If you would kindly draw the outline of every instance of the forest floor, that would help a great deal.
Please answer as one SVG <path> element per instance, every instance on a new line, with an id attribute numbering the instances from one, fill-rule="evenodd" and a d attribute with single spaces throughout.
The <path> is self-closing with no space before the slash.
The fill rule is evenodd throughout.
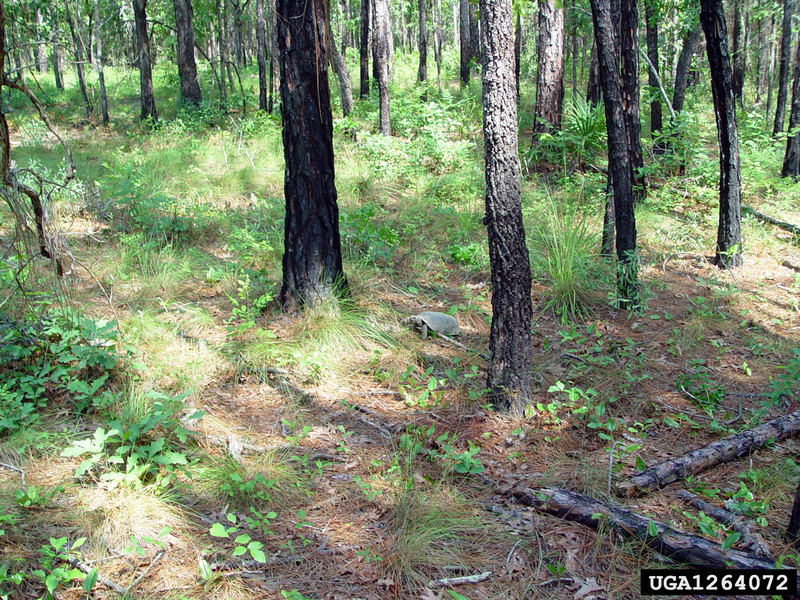
<path id="1" fill-rule="evenodd" d="M 650 195 L 637 210 L 644 308 L 634 313 L 614 305 L 613 267 L 596 256 L 604 180 L 593 168 L 574 170 L 574 140 L 563 142 L 561 164 L 545 177 L 529 167 L 522 190 L 534 274 L 533 401 L 523 419 L 493 413 L 482 397 L 491 310 L 483 218 L 479 90 L 448 91 L 422 106 L 410 85 L 394 91 L 395 139 L 374 135 L 375 99 L 359 103 L 354 119 L 358 142 L 344 135 L 348 123 L 337 121 L 335 139 L 342 238 L 351 297 L 298 314 L 282 314 L 274 301 L 282 251 L 282 160 L 279 119 L 218 112 L 166 114 L 158 132 L 148 132 L 124 112 L 109 130 L 78 120 L 75 98 L 53 96 L 50 109 L 70 141 L 80 171 L 77 192 L 60 195 L 52 213 L 76 261 L 59 287 L 44 277 L 46 266 L 31 267 L 27 302 L 76 309 L 97 322 L 95 345 L 120 358 L 87 410 L 77 412 L 71 395 L 53 388 L 36 421 L 0 430 L 0 546 L 15 570 L 28 574 L 17 586 L 0 576 L 0 592 L 16 597 L 39 597 L 55 572 L 57 598 L 86 598 L 80 580 L 70 581 L 47 556 L 68 556 L 103 575 L 93 597 L 180 598 L 471 598 L 639 598 L 639 570 L 665 564 L 644 545 L 515 505 L 508 492 L 517 487 L 558 486 L 632 509 L 639 514 L 724 543 L 731 532 L 688 506 L 675 493 L 685 488 L 752 520 L 775 558 L 796 566 L 799 557 L 783 538 L 799 473 L 797 440 L 790 439 L 634 500 L 616 492 L 634 471 L 795 410 L 800 376 L 800 273 L 783 263 L 800 264 L 800 250 L 788 233 L 744 217 L 744 267 L 724 273 L 711 264 L 716 226 L 716 159 L 707 90 L 697 89 L 690 110 L 687 175 L 650 159 Z M 762 133 L 764 121 L 749 113 L 742 124 L 745 204 L 798 224 L 797 185 L 777 178 L 783 149 Z M 22 110 L 12 121 L 16 164 L 58 173 L 61 150 L 31 116 Z M 459 321 L 464 349 L 434 336 L 423 341 L 403 320 L 423 310 L 451 312 Z M 477 582 L 447 585 L 441 579 L 476 575 Z M 113 335 L 100 334 L 103 319 L 114 322 Z M 408 64 L 398 71 L 398 82 L 412 79 Z M 597 149 L 583 161 L 601 165 Z M 555 293 L 558 280 L 575 295 Z M 523 94 L 523 131 L 530 111 Z"/>

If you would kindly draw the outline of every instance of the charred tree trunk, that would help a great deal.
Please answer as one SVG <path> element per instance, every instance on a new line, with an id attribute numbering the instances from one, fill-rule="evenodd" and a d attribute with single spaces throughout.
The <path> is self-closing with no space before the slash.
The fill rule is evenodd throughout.
<path id="1" fill-rule="evenodd" d="M 644 167 L 641 137 L 639 78 L 638 14 L 637 0 L 621 0 L 621 13 L 620 50 L 622 81 L 623 107 L 626 123 L 626 131 L 628 138 L 628 149 L 630 157 L 631 176 L 633 184 L 634 203 L 637 203 L 646 197 L 646 181 L 643 172 Z"/>
<path id="2" fill-rule="evenodd" d="M 216 0 L 215 4 L 216 12 L 219 54 L 220 76 L 218 81 L 220 98 L 220 102 L 222 105 L 226 104 L 226 91 L 225 76 L 227 60 L 227 41 L 225 38 L 225 30 L 223 10 L 223 5 L 226 0 Z"/>
<path id="3" fill-rule="evenodd" d="M 685 93 L 687 88 L 689 76 L 689 69 L 699 41 L 702 30 L 700 23 L 698 22 L 694 29 L 689 32 L 684 39 L 682 48 L 676 66 L 672 105 L 675 112 L 680 113 L 683 107 L 685 99 Z"/>
<path id="4" fill-rule="evenodd" d="M 434 41 L 434 52 L 437 71 L 437 88 L 440 94 L 442 90 L 441 76 L 442 54 L 442 25 L 441 4 L 441 0 L 435 0 L 435 18 Z"/>
<path id="5" fill-rule="evenodd" d="M 94 27 L 94 49 L 92 53 L 92 61 L 98 75 L 98 80 L 100 93 L 102 122 L 103 126 L 107 126 L 109 122 L 108 101 L 105 83 L 103 60 L 102 34 L 100 26 L 99 0 L 94 0 L 94 11 L 93 15 Z"/>
<path id="6" fill-rule="evenodd" d="M 87 119 L 91 118 L 92 107 L 88 97 L 86 85 L 84 68 L 85 56 L 84 48 L 82 39 L 77 30 L 77 24 L 73 18 L 69 6 L 69 0 L 65 0 L 65 16 L 67 20 L 73 43 L 73 52 L 75 59 L 76 69 L 78 76 L 80 89 L 84 104 Z M 75 19 L 79 19 L 81 15 L 75 15 Z"/>
<path id="7" fill-rule="evenodd" d="M 732 86 L 734 99 L 739 102 L 740 107 L 743 106 L 743 91 L 746 61 L 746 54 L 744 46 L 743 16 L 742 4 L 745 0 L 734 0 L 734 10 L 733 17 L 734 21 L 733 30 L 733 47 L 732 58 L 733 62 L 732 81 Z"/>
<path id="8" fill-rule="evenodd" d="M 521 19 L 521 15 L 518 13 L 516 20 L 514 45 L 515 61 L 515 78 L 517 93 L 517 103 L 519 106 L 520 92 L 521 55 L 521 40 L 522 36 Z"/>
<path id="9" fill-rule="evenodd" d="M 373 0 L 374 16 L 373 44 L 375 51 L 374 59 L 377 72 L 377 83 L 379 95 L 379 106 L 380 132 L 386 136 L 391 136 L 391 130 L 389 96 L 389 37 L 391 33 L 388 27 L 388 0 Z"/>
<path id="10" fill-rule="evenodd" d="M 795 178 L 800 177 L 800 37 L 797 44 L 791 107 L 788 131 L 789 134 L 783 166 L 781 174 L 784 177 L 791 176 Z"/>
<path id="11" fill-rule="evenodd" d="M 638 276 L 638 260 L 636 254 L 636 233 L 632 174 L 625 112 L 623 108 L 623 94 L 618 67 L 612 9 L 610 0 L 591 0 L 592 13 L 606 117 L 609 160 L 608 174 L 613 192 L 617 255 L 618 259 L 617 284 L 619 296 L 632 308 L 639 305 Z"/>
<path id="12" fill-rule="evenodd" d="M 589 78 L 587 88 L 586 99 L 592 106 L 596 106 L 600 102 L 602 93 L 601 88 L 599 64 L 597 54 L 597 46 L 593 38 L 593 43 L 591 49 L 590 57 Z"/>
<path id="13" fill-rule="evenodd" d="M 178 66 L 182 101 L 194 105 L 199 105 L 202 101 L 202 94 L 199 84 L 194 52 L 195 42 L 193 23 L 193 11 L 191 0 L 173 0 L 176 25 L 177 47 L 176 57 Z"/>
<path id="14" fill-rule="evenodd" d="M 800 537 L 797 532 L 800 530 L 800 484 L 798 484 L 786 533 L 786 537 L 795 549 L 800 548 Z"/>
<path id="15" fill-rule="evenodd" d="M 419 18 L 419 28 L 418 37 L 419 57 L 418 80 L 423 87 L 423 92 L 421 98 L 423 102 L 427 102 L 427 13 L 426 0 L 418 0 Z"/>
<path id="16" fill-rule="evenodd" d="M 372 0 L 361 0 L 360 21 L 360 97 L 363 99 L 369 97 L 369 69 L 370 37 L 371 22 L 370 9 Z"/>
<path id="17" fill-rule="evenodd" d="M 539 135 L 560 129 L 564 91 L 564 8 L 556 8 L 556 0 L 539 0 L 537 54 L 537 89 L 534 115 L 533 144 L 537 142 Z"/>
<path id="18" fill-rule="evenodd" d="M 666 149 L 665 143 L 659 140 L 663 126 L 660 96 L 657 90 L 659 73 L 658 25 L 658 16 L 654 0 L 645 0 L 646 39 L 647 55 L 653 68 L 648 69 L 648 76 L 649 94 L 651 98 L 650 107 L 650 123 L 651 137 L 653 141 L 653 150 L 655 154 L 663 154 Z"/>
<path id="19" fill-rule="evenodd" d="M 337 196 L 334 181 L 334 161 L 332 135 L 332 120 L 327 71 L 327 47 L 324 39 L 327 32 L 327 2 L 323 0 L 277 0 L 278 29 L 277 36 L 280 61 L 281 112 L 283 120 L 283 139 L 285 163 L 285 252 L 283 258 L 283 284 L 280 296 L 283 307 L 288 310 L 300 305 L 314 306 L 333 294 L 338 286 L 345 286 L 339 233 Z"/>
<path id="20" fill-rule="evenodd" d="M 716 248 L 716 264 L 721 268 L 725 269 L 742 265 L 741 244 L 741 203 L 740 164 L 731 63 L 727 48 L 727 33 L 722 0 L 701 0 L 701 23 L 705 34 L 720 152 L 720 203 L 718 232 Z"/>
<path id="21" fill-rule="evenodd" d="M 460 79 L 463 88 L 469 85 L 470 75 L 471 43 L 470 45 L 470 22 L 469 0 L 459 0 L 459 29 L 460 51 Z"/>
<path id="22" fill-rule="evenodd" d="M 268 22 L 270 25 L 270 31 L 268 37 L 268 44 L 270 49 L 269 70 L 268 112 L 269 114 L 273 114 L 274 104 L 274 99 L 275 81 L 278 69 L 278 58 L 277 33 L 278 29 L 277 24 L 277 14 L 275 8 L 275 0 L 268 0 L 270 18 Z"/>
<path id="23" fill-rule="evenodd" d="M 776 110 L 773 131 L 774 136 L 779 135 L 783 130 L 785 115 L 791 55 L 791 32 L 792 0 L 783 0 L 783 12 L 779 67 L 778 86 L 776 100 Z"/>
<path id="24" fill-rule="evenodd" d="M 259 78 L 259 110 L 266 111 L 268 107 L 267 80 L 267 52 L 265 34 L 266 36 L 266 22 L 264 14 L 264 0 L 256 0 L 256 50 Z"/>
<path id="25" fill-rule="evenodd" d="M 132 0 L 134 13 L 138 55 L 137 61 L 140 73 L 140 95 L 141 109 L 140 116 L 141 120 L 151 119 L 153 122 L 157 122 L 158 118 L 155 102 L 153 89 L 150 44 L 147 29 L 146 4 L 148 0 Z"/>
<path id="26" fill-rule="evenodd" d="M 518 155 L 518 130 L 514 68 L 514 32 L 511 0 L 479 0 L 483 51 L 482 87 L 486 190 L 485 201 L 492 288 L 492 321 L 490 335 L 490 365 L 486 377 L 492 405 L 520 416 L 531 398 L 531 275 L 521 207 L 520 167 Z"/>

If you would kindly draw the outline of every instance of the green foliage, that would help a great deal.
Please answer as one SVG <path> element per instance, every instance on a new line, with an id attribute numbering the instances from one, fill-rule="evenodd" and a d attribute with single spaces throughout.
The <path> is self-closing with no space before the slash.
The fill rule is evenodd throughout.
<path id="1" fill-rule="evenodd" d="M 234 513 L 227 513 L 227 520 L 231 525 L 225 525 L 218 522 L 213 524 L 209 530 L 210 535 L 217 538 L 232 539 L 234 544 L 232 555 L 234 558 L 243 556 L 249 553 L 252 559 L 259 563 L 266 564 L 266 556 L 263 550 L 264 544 L 254 539 L 247 533 L 236 533 L 243 523 L 252 529 L 251 523 L 256 523 L 252 519 L 240 521 Z M 270 512 L 264 515 L 259 514 L 259 525 L 262 529 L 270 524 L 268 523 L 277 517 L 276 512 Z"/>
<path id="2" fill-rule="evenodd" d="M 710 370 L 704 365 L 702 361 L 689 361 L 693 368 L 693 372 L 686 374 L 679 375 L 676 382 L 677 389 L 682 391 L 690 397 L 696 404 L 710 415 L 723 400 L 725 393 L 725 387 L 716 383 L 712 378 Z"/>
<path id="3" fill-rule="evenodd" d="M 800 349 L 795 348 L 792 355 L 784 366 L 779 367 L 780 371 L 779 375 L 774 379 L 770 379 L 770 389 L 767 396 L 767 401 L 776 406 L 783 400 L 787 398 L 796 398 L 800 393 Z"/>
<path id="4" fill-rule="evenodd" d="M 14 502 L 22 507 L 47 507 L 56 494 L 64 491 L 63 486 L 58 486 L 54 487 L 48 491 L 41 486 L 30 485 L 26 488 L 22 488 L 15 491 Z"/>

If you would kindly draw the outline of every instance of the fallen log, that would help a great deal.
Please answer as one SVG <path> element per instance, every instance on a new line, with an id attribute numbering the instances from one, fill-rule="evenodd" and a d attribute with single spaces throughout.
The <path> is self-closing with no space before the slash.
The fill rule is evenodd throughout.
<path id="1" fill-rule="evenodd" d="M 800 528 L 800 483 L 798 486 L 795 496 L 789 522 L 786 533 L 787 540 L 797 549 L 800 549 L 800 537 L 797 532 Z"/>
<path id="2" fill-rule="evenodd" d="M 743 515 L 737 515 L 725 509 L 715 506 L 686 490 L 679 490 L 677 494 L 680 499 L 717 521 L 729 527 L 740 534 L 739 546 L 755 555 L 765 559 L 771 559 L 770 553 L 762 536 L 756 532 L 752 531 L 749 521 Z"/>
<path id="3" fill-rule="evenodd" d="M 792 233 L 795 238 L 795 241 L 800 241 L 800 227 L 790 223 L 778 220 L 748 206 L 744 206 L 740 207 L 743 214 L 750 214 L 764 222 L 778 227 L 788 232 Z"/>
<path id="4" fill-rule="evenodd" d="M 630 496 L 658 489 L 689 475 L 698 473 L 736 458 L 747 455 L 772 441 L 777 442 L 796 435 L 800 432 L 800 410 L 777 418 L 753 429 L 746 430 L 710 444 L 702 448 L 690 451 L 676 458 L 665 461 L 633 474 L 630 478 L 630 483 L 622 483 L 617 488 L 624 494 Z"/>
<path id="5" fill-rule="evenodd" d="M 624 508 L 607 504 L 586 496 L 558 488 L 517 488 L 511 492 L 517 500 L 541 512 L 579 523 L 596 530 L 602 525 L 610 526 L 625 537 L 638 540 L 654 551 L 676 562 L 701 567 L 718 568 L 775 569 L 774 562 L 737 549 L 723 549 L 717 544 L 703 537 L 675 529 L 663 523 L 655 521 Z"/>

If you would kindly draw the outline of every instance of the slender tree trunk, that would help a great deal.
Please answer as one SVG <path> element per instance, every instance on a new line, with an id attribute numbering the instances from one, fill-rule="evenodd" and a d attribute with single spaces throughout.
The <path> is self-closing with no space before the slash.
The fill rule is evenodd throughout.
<path id="1" fill-rule="evenodd" d="M 469 22 L 470 18 L 469 5 L 469 0 L 458 0 L 459 12 L 459 29 L 460 51 L 460 76 L 462 87 L 468 86 L 470 78 L 470 61 L 471 57 L 470 30 Z"/>
<path id="2" fill-rule="evenodd" d="M 789 73 L 790 68 L 791 40 L 791 34 L 792 0 L 783 0 L 783 12 L 779 67 L 778 86 L 776 100 L 776 110 L 773 131 L 773 135 L 777 136 L 783 131 L 786 107 Z"/>
<path id="3" fill-rule="evenodd" d="M 771 18 L 769 41 L 769 53 L 767 77 L 767 96 L 765 108 L 765 121 L 769 121 L 771 115 L 771 111 L 773 91 L 773 85 L 776 57 L 775 48 L 776 46 L 774 37 L 775 25 L 775 15 L 773 14 Z"/>
<path id="4" fill-rule="evenodd" d="M 760 106 L 766 99 L 769 67 L 770 47 L 771 20 L 767 14 L 762 14 L 758 24 L 758 44 L 759 52 L 756 103 Z M 762 9 L 765 4 L 762 1 Z"/>
<path id="5" fill-rule="evenodd" d="M 380 132 L 386 136 L 391 136 L 391 130 L 389 96 L 389 45 L 388 40 L 390 33 L 388 26 L 388 0 L 374 0 L 374 36 L 373 43 L 375 50 L 375 61 L 377 69 L 377 82 L 379 94 L 379 104 Z"/>
<path id="6" fill-rule="evenodd" d="M 348 37 L 347 24 L 349 20 L 349 0 L 341 0 L 341 19 L 340 28 L 341 50 L 341 56 L 345 59 L 348 45 Z"/>
<path id="7" fill-rule="evenodd" d="M 746 61 L 746 54 L 744 46 L 743 23 L 743 14 L 742 5 L 745 0 L 734 0 L 733 53 L 732 52 L 733 66 L 733 73 L 732 78 L 733 92 L 735 100 L 739 102 L 740 107 L 743 106 L 743 92 Z"/>
<path id="8" fill-rule="evenodd" d="M 599 62 L 598 61 L 596 41 L 593 39 L 590 56 L 589 78 L 587 87 L 586 100 L 595 107 L 600 102 L 601 96 L 601 88 Z"/>
<path id="9" fill-rule="evenodd" d="M 223 5 L 226 0 L 216 0 L 215 4 L 216 12 L 219 54 L 220 76 L 218 82 L 219 87 L 220 103 L 224 105 L 227 100 L 226 96 L 225 73 L 227 58 L 226 54 L 227 44 L 224 33 L 225 32 L 223 10 Z"/>
<path id="10" fill-rule="evenodd" d="M 521 206 L 520 170 L 518 154 L 516 93 L 514 75 L 514 32 L 511 0 L 480 0 L 480 14 L 483 43 L 482 83 L 486 189 L 485 201 L 492 288 L 492 321 L 490 335 L 490 363 L 487 378 L 491 404 L 520 416 L 531 398 L 531 276 Z"/>
<path id="11" fill-rule="evenodd" d="M 792 93 L 792 100 L 788 130 L 789 134 L 783 166 L 781 174 L 784 177 L 791 176 L 795 178 L 800 177 L 800 38 L 798 38 L 796 54 L 793 86 Z"/>
<path id="12" fill-rule="evenodd" d="M 151 119 L 154 123 L 159 121 L 155 103 L 153 87 L 149 35 L 148 37 L 146 9 L 147 0 L 132 0 L 135 22 L 138 56 L 137 61 L 140 73 L 140 95 L 141 109 L 140 116 L 141 120 Z"/>
<path id="13" fill-rule="evenodd" d="M 40 7 L 37 6 L 35 14 L 35 19 L 37 31 L 37 37 L 36 41 L 37 45 L 37 60 L 39 73 L 42 74 L 46 73 L 48 69 L 46 46 L 42 39 L 38 39 L 43 29 L 43 19 Z"/>
<path id="14" fill-rule="evenodd" d="M 422 101 L 427 102 L 427 11 L 426 0 L 418 0 L 419 20 L 419 30 L 418 37 L 419 57 L 418 80 L 423 85 Z"/>
<path id="15" fill-rule="evenodd" d="M 720 151 L 720 198 L 719 221 L 716 251 L 716 262 L 719 267 L 725 269 L 742 265 L 741 244 L 741 204 L 740 165 L 733 85 L 733 73 L 727 47 L 727 33 L 722 0 L 701 0 L 701 23 L 705 34 L 707 51 L 711 75 L 711 82 Z"/>
<path id="16" fill-rule="evenodd" d="M 98 75 L 98 80 L 100 93 L 102 122 L 103 126 L 107 126 L 109 122 L 108 102 L 104 74 L 103 57 L 102 34 L 100 27 L 100 23 L 99 0 L 94 0 L 94 11 L 93 15 L 94 29 L 94 50 L 92 54 L 92 61 Z"/>
<path id="17" fill-rule="evenodd" d="M 299 305 L 312 306 L 322 302 L 336 291 L 337 286 L 347 286 L 343 271 L 338 221 L 339 217 L 335 184 L 332 130 L 325 36 L 328 31 L 326 0 L 277 0 L 278 26 L 277 36 L 280 60 L 281 113 L 283 118 L 283 140 L 285 163 L 285 250 L 283 258 L 283 284 L 280 297 L 283 308 L 289 310 Z"/>
<path id="18" fill-rule="evenodd" d="M 702 31 L 699 21 L 695 28 L 686 35 L 676 66 L 672 105 L 675 112 L 680 113 L 683 108 L 685 98 L 685 94 L 688 83 L 690 65 L 698 45 Z"/>
<path id="19" fill-rule="evenodd" d="M 622 88 L 617 57 L 614 21 L 622 22 L 622 16 L 614 14 L 610 0 L 591 0 L 591 5 L 606 118 L 609 159 L 609 176 L 613 192 L 617 255 L 618 259 L 617 284 L 620 297 L 628 302 L 628 306 L 632 308 L 639 304 L 638 279 L 638 260 L 636 254 L 636 234 L 632 172 Z"/>
<path id="20" fill-rule="evenodd" d="M 442 25 L 441 4 L 441 0 L 435 0 L 435 18 L 434 41 L 434 50 L 437 72 L 437 88 L 439 93 L 441 94 L 442 88 L 441 75 L 442 53 Z"/>
<path id="21" fill-rule="evenodd" d="M 560 129 L 564 91 L 564 8 L 556 8 L 556 0 L 539 0 L 537 55 L 537 89 L 534 115 L 533 144 L 537 143 L 539 135 Z"/>
<path id="22" fill-rule="evenodd" d="M 266 22 L 264 14 L 264 0 L 256 0 L 256 42 L 257 46 L 256 51 L 259 76 L 259 110 L 266 111 L 268 107 L 267 88 L 267 52 L 265 34 L 266 36 Z"/>
<path id="23" fill-rule="evenodd" d="M 659 70 L 658 27 L 658 15 L 656 11 L 655 0 L 645 0 L 646 40 L 648 57 L 656 72 L 648 68 L 648 76 L 649 94 L 651 98 L 650 107 L 650 128 L 653 141 L 653 150 L 655 154 L 663 154 L 666 148 L 664 142 L 657 142 L 662 130 L 662 115 L 660 94 L 657 88 L 658 84 Z"/>
<path id="24" fill-rule="evenodd" d="M 328 55 L 330 59 L 331 65 L 339 81 L 342 112 L 345 118 L 351 113 L 354 106 L 350 76 L 344 57 L 337 51 L 336 44 L 330 29 L 327 37 L 328 43 Z"/>
<path id="25" fill-rule="evenodd" d="M 84 104 L 87 120 L 91 117 L 92 108 L 88 97 L 85 79 L 84 64 L 86 55 L 85 55 L 83 43 L 77 29 L 77 23 L 74 21 L 69 8 L 69 0 L 65 0 L 65 14 L 72 38 L 74 50 L 74 54 L 80 89 Z M 79 19 L 81 15 L 76 15 L 74 19 Z"/>
<path id="26" fill-rule="evenodd" d="M 521 20 L 521 15 L 517 14 L 515 29 L 514 47 L 515 59 L 515 79 L 517 94 L 517 105 L 519 105 L 520 95 L 521 54 L 521 39 L 522 35 Z"/>
<path id="27" fill-rule="evenodd" d="M 369 97 L 369 56 L 370 50 L 371 8 L 372 0 L 361 0 L 360 23 L 360 97 L 363 99 Z"/>
<path id="28" fill-rule="evenodd" d="M 481 65 L 481 53 L 480 30 L 478 11 L 478 4 L 470 0 L 468 5 L 469 11 L 469 25 L 470 53 L 471 65 L 475 71 L 480 63 Z"/>
<path id="29" fill-rule="evenodd" d="M 268 114 L 272 114 L 274 109 L 274 99 L 275 81 L 278 69 L 278 55 L 277 34 L 278 30 L 277 23 L 277 14 L 275 0 L 267 0 L 269 8 L 270 18 L 268 22 L 270 25 L 270 32 L 268 36 L 268 42 L 270 49 L 269 72 Z"/>
<path id="30" fill-rule="evenodd" d="M 173 4 L 176 24 L 177 50 L 176 54 L 181 91 L 181 101 L 195 105 L 199 105 L 202 101 L 202 94 L 199 84 L 195 59 L 195 39 L 193 23 L 193 11 L 191 0 L 173 0 Z"/>
<path id="31" fill-rule="evenodd" d="M 625 116 L 633 183 L 634 201 L 637 203 L 646 197 L 646 180 L 643 172 L 644 166 L 641 142 L 641 132 L 639 78 L 638 13 L 636 0 L 621 0 L 621 50 L 620 54 L 621 58 L 623 109 Z"/>
<path id="32" fill-rule="evenodd" d="M 58 90 L 64 90 L 64 86 L 61 71 L 60 43 L 59 24 L 57 19 L 53 19 L 52 39 L 52 52 L 51 57 L 54 74 L 55 85 Z M 50 0 L 50 9 L 53 15 L 56 10 L 55 0 Z"/>

